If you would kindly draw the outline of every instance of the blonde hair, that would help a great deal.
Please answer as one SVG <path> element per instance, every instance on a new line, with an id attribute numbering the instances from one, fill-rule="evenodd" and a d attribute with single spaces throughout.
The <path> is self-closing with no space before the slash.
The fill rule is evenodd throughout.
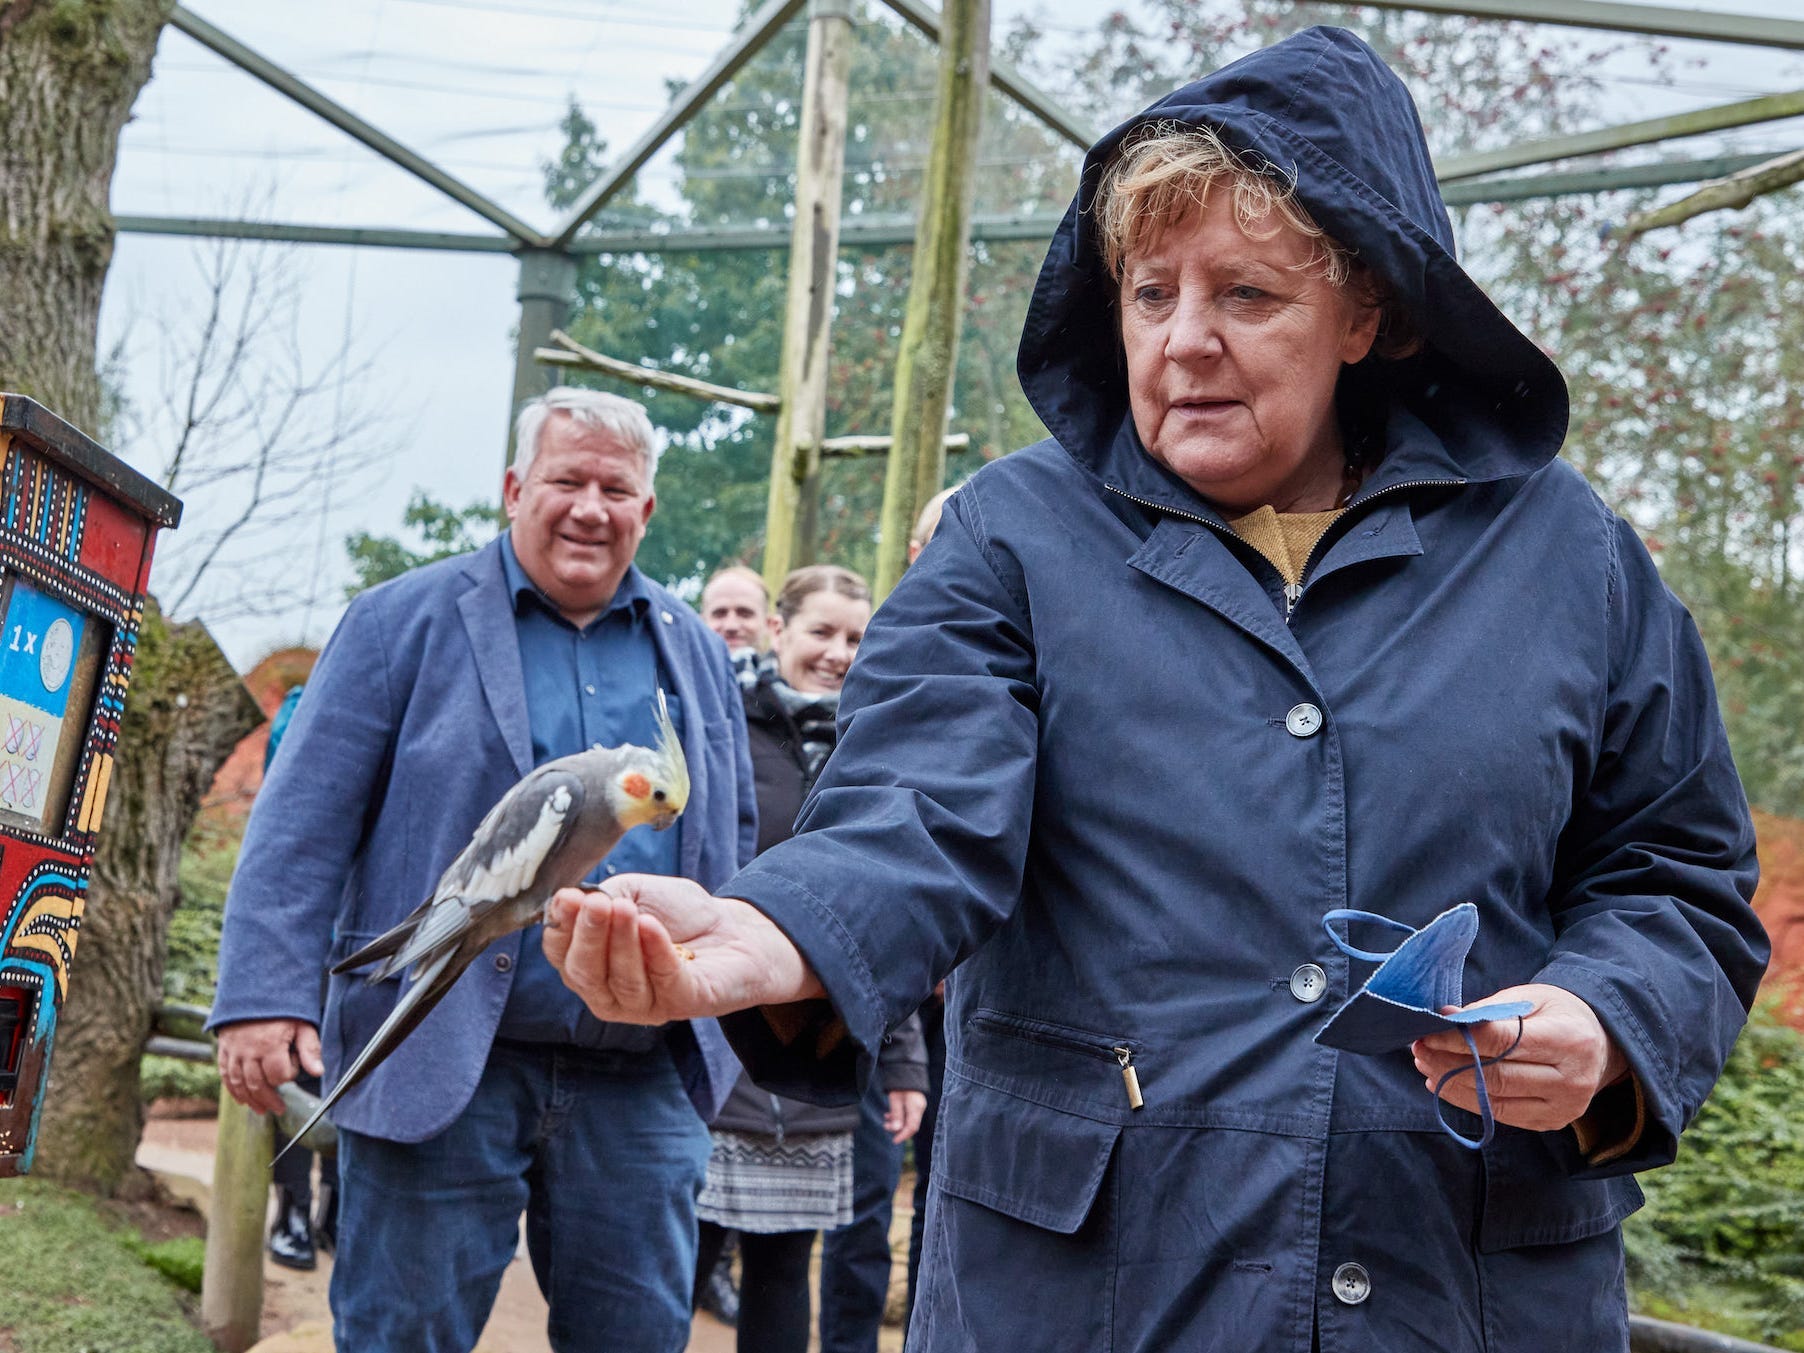
<path id="1" fill-rule="evenodd" d="M 1254 167 L 1207 126 L 1161 121 L 1145 125 L 1125 141 L 1105 171 L 1093 207 L 1102 241 L 1104 261 L 1112 277 L 1119 281 L 1127 257 L 1207 205 L 1211 191 L 1220 186 L 1229 192 L 1237 223 L 1250 239 L 1269 239 L 1288 226 L 1317 246 L 1303 269 L 1314 271 L 1332 286 L 1345 286 L 1353 271 L 1353 253 L 1333 240 L 1309 215 L 1296 194 L 1294 182 Z"/>
<path id="2" fill-rule="evenodd" d="M 775 610 L 786 626 L 793 619 L 809 596 L 822 591 L 831 591 L 854 601 L 870 602 L 873 594 L 865 580 L 853 571 L 836 565 L 816 564 L 797 568 L 787 575 L 776 599 Z"/>
<path id="3" fill-rule="evenodd" d="M 927 501 L 917 518 L 909 543 L 918 547 L 924 547 L 936 532 L 945 504 L 961 485 L 955 485 L 940 491 Z"/>

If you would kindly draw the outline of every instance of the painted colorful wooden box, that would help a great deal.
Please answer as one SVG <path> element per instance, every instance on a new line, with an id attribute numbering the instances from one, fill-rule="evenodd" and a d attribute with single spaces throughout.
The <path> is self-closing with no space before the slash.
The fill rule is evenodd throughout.
<path id="1" fill-rule="evenodd" d="M 37 403 L 20 395 L 0 394 L 0 951 L 0 1177 L 23 1174 L 30 1166 L 57 1018 L 64 1001 L 112 768 L 156 531 L 179 523 L 181 503 Z"/>

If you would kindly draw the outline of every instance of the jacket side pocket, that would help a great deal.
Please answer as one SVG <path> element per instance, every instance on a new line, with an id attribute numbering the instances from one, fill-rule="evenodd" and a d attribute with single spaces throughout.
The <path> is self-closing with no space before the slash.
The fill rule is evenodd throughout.
<path id="1" fill-rule="evenodd" d="M 1063 1235 L 1074 1235 L 1090 1214 L 1122 1129 L 1118 1126 L 1047 1107 L 977 1082 L 948 1066 L 936 1136 L 933 1178 L 942 1191 L 1031 1225 Z"/>
<path id="2" fill-rule="evenodd" d="M 1522 1246 L 1561 1244 L 1598 1235 L 1610 1230 L 1642 1205 L 1644 1195 L 1634 1179 L 1626 1176 L 1597 1179 L 1573 1179 L 1541 1134 L 1499 1125 L 1496 1136 L 1483 1153 L 1484 1199 L 1478 1239 L 1479 1251 L 1489 1253 Z"/>

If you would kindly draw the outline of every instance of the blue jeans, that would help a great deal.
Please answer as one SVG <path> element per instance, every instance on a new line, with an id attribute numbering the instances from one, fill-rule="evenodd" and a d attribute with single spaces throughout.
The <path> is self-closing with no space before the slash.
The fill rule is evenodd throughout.
<path id="1" fill-rule="evenodd" d="M 481 1333 L 517 1244 L 522 1211 L 533 1269 L 550 1308 L 548 1334 L 557 1353 L 682 1353 L 688 1343 L 696 1252 L 696 1203 L 711 1143 L 665 1047 L 646 1054 L 590 1052 L 560 1047 L 496 1042 L 470 1105 L 443 1134 L 409 1145 L 341 1130 L 339 1244 L 330 1288 L 337 1347 L 365 1353 L 470 1353 Z"/>
<path id="2" fill-rule="evenodd" d="M 903 1148 L 892 1141 L 882 1122 L 889 1103 L 877 1076 L 873 1076 L 861 1105 L 859 1122 L 855 1130 L 853 1218 L 847 1225 L 824 1234 L 821 1264 L 821 1305 L 819 1327 L 821 1353 L 876 1353 L 879 1329 L 887 1300 L 891 1262 L 889 1235 L 893 1197 L 899 1179 Z"/>

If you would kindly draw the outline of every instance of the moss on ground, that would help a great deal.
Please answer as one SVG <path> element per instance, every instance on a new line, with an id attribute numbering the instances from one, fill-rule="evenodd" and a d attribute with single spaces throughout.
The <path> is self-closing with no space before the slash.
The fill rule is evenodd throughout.
<path id="1" fill-rule="evenodd" d="M 166 1242 L 148 1246 L 135 1230 L 109 1218 L 104 1205 L 85 1195 L 32 1179 L 0 1179 L 0 1271 L 10 1276 L 0 1287 L 0 1345 L 20 1353 L 214 1353 L 213 1346 L 193 1324 L 194 1298 L 147 1263 L 149 1253 L 165 1258 Z"/>

